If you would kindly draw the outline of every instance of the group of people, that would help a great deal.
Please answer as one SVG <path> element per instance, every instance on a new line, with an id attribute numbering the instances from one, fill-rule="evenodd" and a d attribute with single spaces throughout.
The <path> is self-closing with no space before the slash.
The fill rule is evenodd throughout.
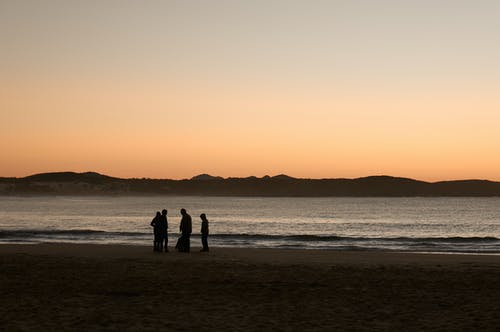
<path id="1" fill-rule="evenodd" d="M 153 250 L 157 252 L 162 252 L 163 250 L 168 253 L 168 227 L 167 210 L 163 209 L 161 213 L 158 211 L 151 222 L 154 232 Z M 192 231 L 192 218 L 183 207 L 180 211 L 182 217 L 179 228 L 182 236 L 179 238 L 175 247 L 180 252 L 190 252 L 190 239 Z M 209 251 L 208 242 L 208 232 L 209 234 L 208 220 L 204 212 L 200 215 L 201 221 L 201 235 L 202 247 L 201 251 Z"/>

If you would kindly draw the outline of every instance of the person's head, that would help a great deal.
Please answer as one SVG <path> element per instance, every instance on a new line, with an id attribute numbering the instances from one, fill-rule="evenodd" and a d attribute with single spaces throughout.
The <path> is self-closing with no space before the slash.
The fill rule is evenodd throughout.
<path id="1" fill-rule="evenodd" d="M 185 209 L 183 207 L 180 211 L 181 215 L 183 215 L 183 216 L 187 213 Z"/>
<path id="2" fill-rule="evenodd" d="M 158 217 L 162 215 L 161 214 L 158 210 L 156 213 L 157 218 Z"/>
<path id="3" fill-rule="evenodd" d="M 207 219 L 205 213 L 202 213 L 200 216 L 201 220 L 206 221 Z"/>
<path id="4" fill-rule="evenodd" d="M 165 215 L 163 216 L 167 215 L 167 210 L 165 209 L 162 210 L 162 215 Z"/>

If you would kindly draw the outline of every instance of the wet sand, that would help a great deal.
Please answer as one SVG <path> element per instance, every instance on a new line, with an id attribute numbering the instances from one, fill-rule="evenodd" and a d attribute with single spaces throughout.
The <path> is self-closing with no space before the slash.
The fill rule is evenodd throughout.
<path id="1" fill-rule="evenodd" d="M 40 245 L 0 245 L 0 330 L 10 331 L 27 330 L 107 330 L 133 331 L 156 330 L 189 331 L 193 330 L 234 331 L 274 330 L 279 331 L 318 331 L 349 330 L 353 331 L 394 330 L 416 331 L 429 330 L 497 330 L 500 325 L 500 256 L 480 255 L 448 255 L 383 252 L 352 252 L 301 250 L 215 248 L 209 253 L 200 253 L 196 247 L 191 253 L 153 253 L 150 247 L 106 245 L 44 244 Z"/>

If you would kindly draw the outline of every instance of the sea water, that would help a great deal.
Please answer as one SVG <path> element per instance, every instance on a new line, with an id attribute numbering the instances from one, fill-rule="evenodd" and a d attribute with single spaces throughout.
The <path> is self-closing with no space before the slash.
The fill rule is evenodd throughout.
<path id="1" fill-rule="evenodd" d="M 53 242 L 152 245 L 152 230 L 150 223 L 156 212 L 164 209 L 168 209 L 169 234 L 170 246 L 179 238 L 180 208 L 186 208 L 193 218 L 193 245 L 199 244 L 200 214 L 205 212 L 210 222 L 209 245 L 226 247 L 283 248 L 350 250 L 391 250 L 421 252 L 437 252 L 500 253 L 500 197 L 486 198 L 357 198 L 339 197 L 317 198 L 219 197 L 142 196 L 138 197 L 0 197 L 0 243 L 30 243 Z"/>

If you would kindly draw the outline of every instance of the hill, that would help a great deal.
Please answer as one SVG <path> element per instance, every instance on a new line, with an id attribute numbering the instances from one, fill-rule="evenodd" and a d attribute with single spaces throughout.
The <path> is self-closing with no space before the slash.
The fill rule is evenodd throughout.
<path id="1" fill-rule="evenodd" d="M 412 179 L 387 176 L 372 176 L 353 179 L 300 179 L 281 174 L 273 177 L 267 176 L 260 178 L 253 176 L 242 178 L 226 178 L 202 174 L 189 179 L 181 180 L 159 179 L 125 179 L 112 177 L 92 172 L 79 173 L 69 172 L 58 172 L 37 174 L 21 178 L 0 178 L 0 195 L 182 195 L 233 196 L 278 196 L 317 197 L 340 196 L 386 196 L 393 197 L 416 196 L 500 196 L 500 182 L 496 182 L 484 180 L 467 180 L 431 182 L 420 181 Z"/>

